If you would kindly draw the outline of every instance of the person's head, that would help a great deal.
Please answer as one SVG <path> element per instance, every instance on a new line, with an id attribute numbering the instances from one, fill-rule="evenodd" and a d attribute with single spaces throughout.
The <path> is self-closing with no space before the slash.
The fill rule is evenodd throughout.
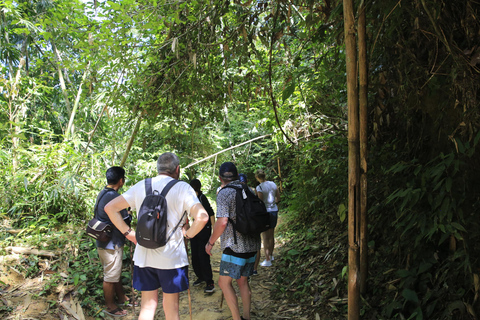
<path id="1" fill-rule="evenodd" d="M 194 179 L 190 181 L 190 184 L 193 189 L 198 193 L 200 193 L 201 189 L 201 184 L 200 180 L 196 179 Z"/>
<path id="2" fill-rule="evenodd" d="M 231 162 L 224 162 L 220 167 L 219 172 L 219 176 L 222 181 L 226 183 L 233 181 L 238 179 L 238 172 L 236 166 Z"/>
<path id="3" fill-rule="evenodd" d="M 265 181 L 266 177 L 265 172 L 261 169 L 257 169 L 255 173 L 255 178 L 259 181 Z"/>
<path id="4" fill-rule="evenodd" d="M 242 173 L 239 174 L 239 179 L 241 183 L 247 184 L 247 175 Z"/>
<path id="5" fill-rule="evenodd" d="M 173 153 L 167 152 L 160 155 L 157 161 L 157 170 L 158 174 L 165 174 L 173 177 L 177 179 L 178 179 L 179 175 L 179 160 L 178 156 Z"/>
<path id="6" fill-rule="evenodd" d="M 121 182 L 123 182 L 122 187 L 125 182 L 125 171 L 122 167 L 116 166 L 114 166 L 107 169 L 106 174 L 107 183 L 110 185 L 116 185 Z"/>

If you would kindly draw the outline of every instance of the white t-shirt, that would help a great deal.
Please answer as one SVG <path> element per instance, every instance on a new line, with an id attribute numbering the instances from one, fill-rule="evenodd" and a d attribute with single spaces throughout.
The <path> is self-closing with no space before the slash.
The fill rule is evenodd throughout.
<path id="1" fill-rule="evenodd" d="M 267 211 L 270 212 L 278 211 L 278 208 L 275 202 L 275 196 L 277 191 L 277 187 L 275 183 L 271 181 L 265 181 L 260 184 L 256 187 L 257 193 L 260 192 L 263 194 L 263 201 L 265 204 Z"/>
<path id="2" fill-rule="evenodd" d="M 155 249 L 149 249 L 137 244 L 134 253 L 134 261 L 136 266 L 141 267 L 149 267 L 166 270 L 179 268 L 189 265 L 182 231 L 182 227 L 186 221 L 185 217 L 175 232 L 165 246 Z M 193 188 L 188 183 L 180 181 L 171 188 L 166 197 L 168 210 L 167 221 L 168 221 L 167 232 L 169 236 L 186 210 L 187 213 L 186 217 L 190 215 L 190 210 L 195 204 L 200 203 Z M 141 180 L 122 195 L 131 207 L 136 209 L 137 214 L 146 195 L 145 188 L 145 180 Z M 152 191 L 157 189 L 160 193 L 166 184 L 174 178 L 164 175 L 160 175 L 152 178 Z"/>

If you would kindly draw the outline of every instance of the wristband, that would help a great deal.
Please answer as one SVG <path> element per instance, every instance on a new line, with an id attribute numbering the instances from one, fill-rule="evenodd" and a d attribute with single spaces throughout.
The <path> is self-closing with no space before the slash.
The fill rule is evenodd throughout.
<path id="1" fill-rule="evenodd" d="M 213 247 L 214 245 L 215 244 L 211 244 L 208 240 L 208 244 Z"/>
<path id="2" fill-rule="evenodd" d="M 130 228 L 124 233 L 122 234 L 125 236 L 126 236 L 133 230 Z"/>

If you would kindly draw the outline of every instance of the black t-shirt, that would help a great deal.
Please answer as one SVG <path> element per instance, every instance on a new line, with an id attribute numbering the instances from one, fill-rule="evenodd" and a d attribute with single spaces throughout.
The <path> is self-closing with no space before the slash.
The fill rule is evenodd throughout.
<path id="1" fill-rule="evenodd" d="M 114 249 L 116 245 L 120 247 L 125 244 L 125 236 L 113 225 L 104 209 L 107 204 L 112 200 L 120 195 L 118 192 L 111 188 L 105 187 L 99 194 L 96 201 L 97 205 L 97 210 L 96 215 L 97 219 L 103 222 L 107 223 L 113 227 L 112 238 L 107 242 L 96 241 L 97 247 L 107 249 Z M 125 210 L 119 211 L 124 219 L 129 216 L 128 211 L 124 209 Z"/>
<path id="2" fill-rule="evenodd" d="M 206 196 L 200 191 L 198 197 L 198 198 L 202 205 L 208 213 L 209 217 L 208 221 L 204 228 L 207 227 L 211 228 L 211 221 L 210 217 L 213 216 L 214 216 L 214 212 Z"/>

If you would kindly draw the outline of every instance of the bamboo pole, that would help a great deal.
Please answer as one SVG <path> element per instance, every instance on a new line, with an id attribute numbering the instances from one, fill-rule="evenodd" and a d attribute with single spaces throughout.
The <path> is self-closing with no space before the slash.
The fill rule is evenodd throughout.
<path id="1" fill-rule="evenodd" d="M 357 66 L 355 24 L 353 0 L 343 0 L 346 55 L 347 87 L 348 115 L 348 143 L 349 147 L 348 170 L 348 239 L 349 243 L 348 260 L 349 267 L 348 282 L 348 320 L 359 320 L 359 288 L 358 284 L 359 272 L 359 236 L 358 223 L 359 171 L 359 138 L 358 121 Z"/>
<path id="2" fill-rule="evenodd" d="M 368 79 L 367 56 L 366 21 L 365 2 L 362 2 L 359 9 L 358 28 L 358 41 L 359 63 L 359 111 L 360 165 L 360 293 L 365 294 L 367 289 L 368 263 L 368 219 L 367 214 L 368 210 L 367 203 L 367 125 L 368 112 L 367 110 L 368 104 Z"/>
<path id="3" fill-rule="evenodd" d="M 137 121 L 136 125 L 132 134 L 127 145 L 127 147 L 123 156 L 121 162 L 119 166 L 122 167 L 124 166 L 130 150 L 136 135 L 137 134 L 141 123 L 143 119 L 143 117 L 146 112 L 147 111 L 143 111 L 140 115 Z"/>
<path id="4" fill-rule="evenodd" d="M 220 154 L 225 152 L 239 147 L 252 142 L 256 140 L 263 139 L 271 135 L 269 134 L 261 136 L 255 138 L 239 144 L 228 148 L 211 155 L 207 157 L 197 161 L 188 165 L 184 168 L 182 169 L 184 170 L 190 167 L 207 160 Z"/>
<path id="5" fill-rule="evenodd" d="M 51 42 L 52 48 L 54 52 L 54 57 L 57 64 L 56 66 L 59 77 L 60 85 L 63 93 L 68 114 L 72 113 L 71 112 L 71 110 L 70 103 L 68 97 L 68 92 L 65 83 L 63 75 L 60 64 L 61 64 L 62 60 L 60 55 L 54 42 L 52 40 Z"/>
<path id="6" fill-rule="evenodd" d="M 82 77 L 82 80 L 80 84 L 78 89 L 77 94 L 72 111 L 70 115 L 69 123 L 65 132 L 65 134 L 67 141 L 70 136 L 70 134 L 73 134 L 73 123 L 80 100 L 82 92 L 82 88 L 86 79 L 86 77 L 88 73 L 90 65 L 90 61 L 89 61 L 85 69 L 84 73 Z"/>

